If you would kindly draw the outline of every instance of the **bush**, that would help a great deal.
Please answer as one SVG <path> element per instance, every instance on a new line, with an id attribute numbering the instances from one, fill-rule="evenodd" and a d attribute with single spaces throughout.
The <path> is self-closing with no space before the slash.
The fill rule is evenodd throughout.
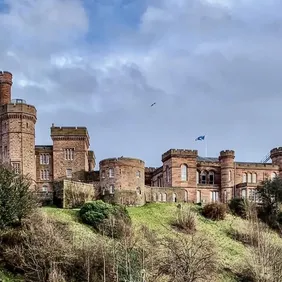
<path id="1" fill-rule="evenodd" d="M 225 218 L 226 214 L 226 205 L 221 203 L 211 203 L 206 205 L 205 205 L 202 211 L 202 215 L 207 218 L 213 220 L 222 220 Z"/>
<path id="2" fill-rule="evenodd" d="M 6 167 L 1 166 L 0 169 L 0 229 L 8 227 L 16 224 L 20 224 L 22 219 L 28 216 L 33 210 L 37 203 L 34 192 L 30 188 L 31 184 L 30 180 L 26 177 L 17 174 L 12 170 Z"/>
<path id="3" fill-rule="evenodd" d="M 180 230 L 185 231 L 185 232 L 190 234 L 195 232 L 196 230 L 196 214 L 192 211 L 190 207 L 185 206 L 184 208 L 182 207 L 179 209 L 178 210 L 177 216 L 172 222 L 172 226 L 174 226 Z"/>
<path id="4" fill-rule="evenodd" d="M 231 199 L 228 205 L 229 209 L 232 213 L 233 214 L 240 217 L 245 219 L 246 217 L 246 200 L 242 198 L 234 198 L 232 199 Z"/>
<path id="5" fill-rule="evenodd" d="M 106 203 L 100 200 L 96 201 L 84 204 L 79 213 L 79 215 L 83 222 L 94 227 L 98 231 L 103 234 L 109 236 L 116 238 L 120 237 L 126 234 L 128 230 L 128 228 L 131 224 L 131 220 L 128 212 L 125 207 L 118 205 L 114 205 Z"/>

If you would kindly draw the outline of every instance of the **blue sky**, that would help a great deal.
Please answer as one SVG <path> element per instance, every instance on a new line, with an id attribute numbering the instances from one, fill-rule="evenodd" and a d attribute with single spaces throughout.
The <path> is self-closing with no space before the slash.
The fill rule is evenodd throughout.
<path id="1" fill-rule="evenodd" d="M 0 22 L 1 26 L 0 53 L 1 68 L 14 73 L 13 98 L 23 98 L 38 108 L 38 119 L 36 130 L 36 144 L 51 144 L 50 127 L 52 123 L 58 126 L 87 126 L 91 139 L 91 147 L 95 152 L 98 163 L 102 158 L 123 156 L 136 157 L 145 160 L 147 166 L 161 166 L 161 154 L 171 148 L 198 149 L 201 156 L 205 154 L 204 142 L 195 142 L 195 137 L 207 134 L 209 156 L 217 156 L 222 149 L 234 149 L 237 161 L 260 161 L 274 147 L 282 145 L 282 133 L 279 129 L 282 112 L 282 78 L 282 2 L 278 0 L 125 0 L 4 0 L 0 0 Z M 157 106 L 149 107 L 155 101 Z"/>

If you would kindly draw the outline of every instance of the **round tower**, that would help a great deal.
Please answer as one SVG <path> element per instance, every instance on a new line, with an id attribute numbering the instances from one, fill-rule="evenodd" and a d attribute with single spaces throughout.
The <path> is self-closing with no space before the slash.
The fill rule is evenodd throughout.
<path id="1" fill-rule="evenodd" d="M 139 205 L 144 203 L 145 199 L 145 164 L 142 160 L 133 158 L 123 157 L 118 158 L 112 158 L 101 160 L 99 164 L 100 174 L 100 185 L 103 193 L 111 194 L 117 196 L 116 199 L 119 202 L 123 204 L 128 204 Z"/>
<path id="2" fill-rule="evenodd" d="M 234 176 L 234 166 L 235 152 L 232 150 L 224 150 L 220 152 L 219 160 L 221 165 L 221 201 L 226 202 L 232 198 L 233 198 L 234 192 L 235 177 Z"/>
<path id="3" fill-rule="evenodd" d="M 12 75 L 10 72 L 4 71 L 0 71 L 0 105 L 4 105 L 10 103 L 11 101 L 11 95 L 12 79 Z"/>
<path id="4" fill-rule="evenodd" d="M 270 157 L 272 161 L 273 164 L 278 166 L 279 168 L 279 176 L 282 177 L 282 147 L 278 147 L 273 149 L 270 151 Z"/>
<path id="5" fill-rule="evenodd" d="M 25 100 L 19 99 L 11 99 L 12 74 L 8 72 L 0 72 L 0 134 L 1 132 L 0 141 L 0 150 L 1 162 L 2 164 L 11 165 L 15 170 L 15 171 L 24 175 L 28 175 L 35 183 L 36 180 L 35 144 L 35 126 L 37 118 L 37 112 L 35 107 L 27 104 Z"/>

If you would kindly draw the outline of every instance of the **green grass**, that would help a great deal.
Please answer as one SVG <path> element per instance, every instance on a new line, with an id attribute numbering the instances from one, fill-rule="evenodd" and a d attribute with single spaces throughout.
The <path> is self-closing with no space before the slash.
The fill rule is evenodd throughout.
<path id="1" fill-rule="evenodd" d="M 205 235 L 215 243 L 216 250 L 219 255 L 219 267 L 221 274 L 218 281 L 223 282 L 232 282 L 237 281 L 232 273 L 240 272 L 247 263 L 247 255 L 248 249 L 241 243 L 232 239 L 226 234 L 231 227 L 237 230 L 242 230 L 248 228 L 247 221 L 240 218 L 227 215 L 225 220 L 219 221 L 213 221 L 203 218 L 198 211 L 200 207 L 191 204 L 192 209 L 197 213 L 197 232 Z M 177 215 L 177 204 L 173 203 L 152 203 L 139 207 L 127 207 L 128 211 L 132 219 L 133 225 L 136 228 L 145 225 L 158 234 L 160 241 L 163 236 L 171 236 L 177 231 L 172 228 L 170 224 L 172 219 Z M 47 207 L 49 208 L 42 208 L 49 216 L 61 222 L 67 223 L 73 232 L 78 244 L 79 243 L 86 243 L 90 240 L 96 238 L 101 235 L 96 234 L 93 229 L 79 222 L 78 217 L 78 210 L 67 210 Z M 275 233 L 272 238 L 282 243 L 282 241 Z"/>

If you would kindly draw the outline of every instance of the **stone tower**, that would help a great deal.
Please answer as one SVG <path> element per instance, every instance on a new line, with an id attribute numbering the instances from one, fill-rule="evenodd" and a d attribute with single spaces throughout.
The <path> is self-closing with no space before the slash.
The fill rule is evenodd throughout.
<path id="1" fill-rule="evenodd" d="M 54 180 L 56 181 L 61 179 L 70 178 L 70 179 L 84 181 L 85 179 L 85 172 L 89 171 L 89 137 L 88 132 L 86 127 L 56 127 L 52 124 L 51 131 L 51 137 L 53 141 L 53 156 L 54 164 L 53 162 Z"/>
<path id="2" fill-rule="evenodd" d="M 11 165 L 17 172 L 29 176 L 34 181 L 36 181 L 35 143 L 35 126 L 37 118 L 36 108 L 32 105 L 28 105 L 23 99 L 17 99 L 11 100 L 12 73 L 6 72 L 0 72 L 0 147 L 0 160 L 2 164 Z"/>
<path id="3" fill-rule="evenodd" d="M 235 181 L 234 172 L 234 166 L 235 152 L 232 150 L 225 150 L 220 152 L 220 155 L 219 159 L 221 166 L 221 198 L 222 202 L 226 202 L 232 198 L 233 198 Z"/>
<path id="4" fill-rule="evenodd" d="M 282 147 L 277 147 L 279 148 L 275 148 L 270 151 L 270 157 L 272 161 L 272 162 L 274 165 L 278 165 L 279 169 L 279 177 L 282 177 Z"/>

